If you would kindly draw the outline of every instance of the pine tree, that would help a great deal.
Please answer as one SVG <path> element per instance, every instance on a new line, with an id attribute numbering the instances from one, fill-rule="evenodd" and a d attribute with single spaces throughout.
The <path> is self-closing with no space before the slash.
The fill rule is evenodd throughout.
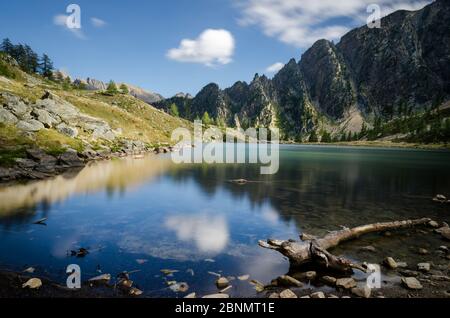
<path id="1" fill-rule="evenodd" d="M 10 38 L 5 38 L 0 46 L 0 51 L 4 52 L 9 55 L 12 56 L 14 48 L 14 45 L 12 43 L 9 39 Z"/>
<path id="2" fill-rule="evenodd" d="M 41 59 L 41 63 L 39 64 L 40 68 L 40 74 L 45 77 L 51 80 L 53 79 L 53 64 L 47 54 L 43 54 L 43 55 Z"/>
<path id="3" fill-rule="evenodd" d="M 116 85 L 114 81 L 112 80 L 110 80 L 110 82 L 108 84 L 106 92 L 110 94 L 114 94 L 118 93 L 118 90 Z"/>
<path id="4" fill-rule="evenodd" d="M 128 86 L 123 83 L 120 85 L 120 89 L 123 94 L 129 94 L 129 91 Z"/>
<path id="5" fill-rule="evenodd" d="M 33 51 L 30 46 L 26 45 L 24 47 L 26 60 L 25 63 L 25 71 L 33 74 L 38 72 L 39 66 L 39 59 L 38 54 Z"/>
<path id="6" fill-rule="evenodd" d="M 324 131 L 321 138 L 321 142 L 324 143 L 330 143 L 332 141 L 330 133 L 329 133 L 326 131 Z"/>
<path id="7" fill-rule="evenodd" d="M 170 114 L 175 117 L 179 117 L 179 111 L 177 105 L 174 103 L 173 102 L 170 106 L 169 111 Z"/>
<path id="8" fill-rule="evenodd" d="M 207 111 L 205 111 L 202 117 L 202 123 L 205 125 L 211 125 L 212 121 Z"/>
<path id="9" fill-rule="evenodd" d="M 318 137 L 315 131 L 312 131 L 309 137 L 309 140 L 308 141 L 312 143 L 314 143 L 318 142 Z"/>

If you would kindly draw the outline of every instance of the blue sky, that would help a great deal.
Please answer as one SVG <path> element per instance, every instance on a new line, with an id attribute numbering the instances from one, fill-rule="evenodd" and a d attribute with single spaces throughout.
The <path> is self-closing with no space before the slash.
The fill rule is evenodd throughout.
<path id="1" fill-rule="evenodd" d="M 137 85 L 169 97 L 180 91 L 195 95 L 206 83 L 215 82 L 224 88 L 239 80 L 250 81 L 256 72 L 274 75 L 266 69 L 276 63 L 285 63 L 292 57 L 299 59 L 303 51 L 319 38 L 326 38 L 336 40 L 350 28 L 365 23 L 367 4 L 375 2 L 366 0 L 351 0 L 340 5 L 333 0 L 182 0 L 151 1 L 135 0 L 122 1 L 92 0 L 39 0 L 33 1 L 18 0 L 0 3 L 0 38 L 8 37 L 15 43 L 26 43 L 39 53 L 47 53 L 53 60 L 56 67 L 65 70 L 73 77 L 83 78 L 90 77 L 105 81 L 113 80 Z M 425 0 L 379 0 L 383 15 L 399 8 L 417 9 L 429 2 Z M 81 30 L 70 31 L 61 20 L 61 15 L 67 15 L 66 8 L 71 2 L 81 7 Z M 276 70 L 281 64 L 271 67 Z"/>

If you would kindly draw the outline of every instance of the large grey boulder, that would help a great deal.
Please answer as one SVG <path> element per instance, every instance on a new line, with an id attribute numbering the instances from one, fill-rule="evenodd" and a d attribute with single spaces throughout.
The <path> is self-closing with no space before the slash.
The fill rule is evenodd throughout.
<path id="1" fill-rule="evenodd" d="M 68 126 L 68 125 L 64 123 L 60 123 L 60 124 L 56 126 L 57 131 L 72 138 L 74 138 L 78 136 L 78 129 L 74 127 Z"/>
<path id="2" fill-rule="evenodd" d="M 24 121 L 23 120 L 19 121 L 16 125 L 17 128 L 24 131 L 31 132 L 36 132 L 41 130 L 45 128 L 43 124 L 40 122 L 36 120 L 32 119 Z"/>
<path id="3" fill-rule="evenodd" d="M 52 116 L 49 112 L 43 109 L 35 109 L 32 111 L 32 115 L 47 128 L 51 128 L 56 124 L 57 124 L 61 122 L 60 118 L 56 116 Z"/>
<path id="4" fill-rule="evenodd" d="M 36 108 L 44 109 L 48 112 L 53 115 L 58 116 L 64 121 L 68 123 L 75 118 L 79 116 L 80 112 L 76 107 L 52 93 L 47 90 L 42 99 L 37 101 L 35 105 Z"/>
<path id="5" fill-rule="evenodd" d="M 11 112 L 6 109 L 2 108 L 0 108 L 0 123 L 13 125 L 17 123 L 18 121 L 18 120 Z"/>
<path id="6" fill-rule="evenodd" d="M 1 96 L 3 99 L 5 108 L 9 110 L 11 113 L 20 118 L 30 112 L 31 108 L 19 97 L 15 95 L 8 93 L 2 93 Z"/>
<path id="7" fill-rule="evenodd" d="M 59 156 L 58 161 L 60 164 L 72 167 L 80 167 L 84 166 L 84 162 L 78 157 L 78 155 L 77 151 L 72 149 L 68 149 L 66 152 Z"/>

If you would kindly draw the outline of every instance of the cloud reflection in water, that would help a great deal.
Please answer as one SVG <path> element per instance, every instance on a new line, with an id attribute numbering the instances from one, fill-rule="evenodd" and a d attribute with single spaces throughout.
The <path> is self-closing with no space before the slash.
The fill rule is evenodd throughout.
<path id="1" fill-rule="evenodd" d="M 198 249 L 199 250 L 204 253 L 219 253 L 227 246 L 229 239 L 229 231 L 227 223 L 223 216 L 209 216 L 205 214 L 198 214 L 196 215 L 181 215 L 171 216 L 167 218 L 165 224 L 167 228 L 175 232 L 179 240 L 186 242 L 193 242 Z"/>

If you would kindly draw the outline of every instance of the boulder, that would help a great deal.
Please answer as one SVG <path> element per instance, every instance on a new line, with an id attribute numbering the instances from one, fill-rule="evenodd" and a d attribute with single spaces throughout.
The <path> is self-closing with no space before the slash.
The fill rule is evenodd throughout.
<path id="1" fill-rule="evenodd" d="M 47 128 L 52 128 L 54 125 L 59 123 L 61 119 L 57 118 L 53 117 L 55 116 L 50 115 L 50 113 L 43 109 L 34 109 L 31 114 L 40 122 Z"/>
<path id="2" fill-rule="evenodd" d="M 41 130 L 45 128 L 43 124 L 40 122 L 36 120 L 32 119 L 24 121 L 23 120 L 19 121 L 16 125 L 17 128 L 24 131 L 31 132 L 36 132 Z"/>
<path id="3" fill-rule="evenodd" d="M 22 158 L 17 158 L 15 161 L 17 165 L 18 166 L 23 169 L 32 169 L 37 166 L 37 164 L 34 160 L 30 159 Z"/>
<path id="4" fill-rule="evenodd" d="M 40 164 L 51 165 L 55 165 L 56 163 L 56 158 L 45 153 L 43 150 L 39 149 L 31 148 L 33 149 L 27 149 L 26 152 L 28 157 L 33 160 L 39 163 Z"/>
<path id="5" fill-rule="evenodd" d="M 11 112 L 6 109 L 2 108 L 0 108 L 0 123 L 4 124 L 13 125 L 17 123 L 18 121 L 17 117 L 11 113 Z"/>
<path id="6" fill-rule="evenodd" d="M 413 290 L 418 290 L 423 288 L 423 287 L 419 281 L 416 278 L 412 277 L 403 277 L 401 280 L 402 284 L 407 288 Z"/>
<path id="7" fill-rule="evenodd" d="M 24 103 L 24 101 L 19 97 L 18 96 L 7 93 L 6 93 L 1 94 L 1 95 L 5 101 L 5 108 L 7 108 L 11 113 L 20 118 L 26 114 L 30 112 L 30 107 Z"/>
<path id="8" fill-rule="evenodd" d="M 369 286 L 365 285 L 364 286 L 356 287 L 351 289 L 351 292 L 355 295 L 359 297 L 366 298 L 370 298 L 371 294 L 371 289 Z"/>
<path id="9" fill-rule="evenodd" d="M 71 127 L 64 123 L 61 123 L 57 126 L 56 127 L 57 131 L 72 138 L 74 138 L 78 136 L 78 129 L 74 127 Z"/>
<path id="10" fill-rule="evenodd" d="M 337 279 L 336 284 L 337 287 L 340 287 L 346 289 L 350 289 L 356 287 L 356 281 L 352 278 L 339 278 L 341 279 Z"/>
<path id="11" fill-rule="evenodd" d="M 40 101 L 39 99 L 33 107 L 43 109 L 53 115 L 58 116 L 64 121 L 68 123 L 72 121 L 80 115 L 79 111 L 76 107 L 64 100 L 50 92 L 46 90 L 46 92 Z"/>
<path id="12" fill-rule="evenodd" d="M 61 154 L 58 159 L 59 164 L 66 165 L 72 167 L 80 167 L 84 166 L 84 162 L 78 157 L 77 151 L 76 151 L 72 149 L 68 149 L 65 153 Z"/>
<path id="13" fill-rule="evenodd" d="M 294 298 L 298 298 L 296 294 L 289 289 L 286 289 L 282 291 L 279 296 L 281 297 L 279 298 L 290 298 L 290 299 Z"/>

